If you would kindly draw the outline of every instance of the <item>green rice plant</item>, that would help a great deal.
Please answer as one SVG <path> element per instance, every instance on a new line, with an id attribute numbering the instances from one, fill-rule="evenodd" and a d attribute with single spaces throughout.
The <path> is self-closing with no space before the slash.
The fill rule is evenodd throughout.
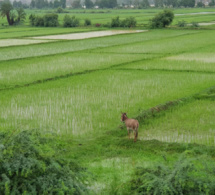
<path id="1" fill-rule="evenodd" d="M 149 120 L 148 124 L 145 125 L 143 134 L 140 133 L 140 138 L 149 140 L 154 139 L 160 140 L 166 142 L 195 143 L 207 145 L 215 145 L 215 124 L 212 119 L 214 114 L 213 101 L 207 100 L 197 100 L 199 101 L 194 101 L 174 109 L 168 112 L 164 115 L 158 118 L 153 120 Z"/>
<path id="2" fill-rule="evenodd" d="M 17 59 L 21 58 L 42 56 L 47 55 L 51 55 L 61 53 L 71 52 L 84 50 L 88 50 L 92 51 L 92 49 L 101 48 L 96 52 L 101 52 L 102 48 L 120 45 L 124 45 L 128 44 L 127 48 L 136 43 L 140 43 L 151 40 L 155 40 L 159 40 L 163 39 L 167 37 L 171 37 L 180 36 L 185 34 L 196 33 L 196 31 L 183 31 L 167 30 L 162 33 L 159 31 L 155 31 L 139 33 L 112 36 L 99 38 L 95 38 L 83 40 L 69 41 L 63 41 L 59 42 L 42 44 L 26 46 L 19 46 L 11 48 L 0 48 L 0 61 L 3 60 Z M 154 41 L 154 44 L 150 43 L 155 46 L 157 43 Z M 121 52 L 119 49 L 117 52 Z M 133 53 L 131 49 L 130 52 Z"/>
<path id="3" fill-rule="evenodd" d="M 44 127 L 60 134 L 67 134 L 72 136 L 91 135 L 98 135 L 108 129 L 113 129 L 120 124 L 120 113 L 127 110 L 129 118 L 137 116 L 137 110 L 143 110 L 148 109 L 166 101 L 173 100 L 183 97 L 190 96 L 214 84 L 214 76 L 209 74 L 187 73 L 164 73 L 158 71 L 148 72 L 141 71 L 109 70 L 101 70 L 90 74 L 80 75 L 76 77 L 66 78 L 29 87 L 6 91 L 1 91 L 1 111 L 0 115 L 1 121 L 1 125 L 0 129 L 10 129 L 19 126 L 26 128 L 38 128 L 42 130 Z M 151 131 L 143 131 L 145 133 Z M 140 135 L 142 130 L 140 129 Z"/>
<path id="4" fill-rule="evenodd" d="M 208 46 L 208 43 L 212 43 L 211 44 L 215 43 L 214 39 L 213 38 L 213 32 L 208 31 L 200 33 L 202 31 L 198 31 L 198 33 L 190 35 L 191 34 L 180 35 L 182 36 L 175 36 L 172 40 L 172 36 L 165 39 L 156 40 L 152 40 L 144 43 L 142 42 L 130 45 L 126 45 L 122 46 L 123 45 L 100 49 L 100 52 L 107 52 L 134 53 L 160 53 L 167 54 L 178 53 L 188 51 L 199 48 L 206 47 Z"/>
<path id="5" fill-rule="evenodd" d="M 183 53 L 185 54 L 181 54 L 164 58 L 159 58 L 159 56 L 154 56 L 154 58 L 157 57 L 157 59 L 153 59 L 153 60 L 150 59 L 136 62 L 127 64 L 127 65 L 117 67 L 120 69 L 124 68 L 127 69 L 139 69 L 148 71 L 151 70 L 175 71 L 182 72 L 204 72 L 211 73 L 211 74 L 215 73 L 214 60 L 214 56 L 208 53 L 201 54 L 195 53 L 189 54 L 191 53 Z"/>
<path id="6" fill-rule="evenodd" d="M 33 58 L 29 58 L 17 60 L 13 60 L 0 62 L 0 89 L 23 85 L 28 84 L 33 84 L 44 81 L 52 80 L 70 76 L 79 73 L 85 73 L 88 71 L 98 70 L 101 69 L 105 69 L 134 61 L 150 57 L 150 55 L 142 56 L 144 55 L 138 55 L 130 54 L 132 55 L 116 54 L 109 54 L 83 53 L 69 53 L 65 54 L 61 54 L 53 56 L 38 57 L 37 59 Z"/>

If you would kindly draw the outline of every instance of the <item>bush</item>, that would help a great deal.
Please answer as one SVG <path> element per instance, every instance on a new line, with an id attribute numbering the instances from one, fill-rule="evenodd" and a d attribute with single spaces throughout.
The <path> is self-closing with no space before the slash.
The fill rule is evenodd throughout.
<path id="1" fill-rule="evenodd" d="M 84 25 L 87 26 L 91 25 L 91 20 L 89 19 L 85 19 L 85 21 Z"/>
<path id="2" fill-rule="evenodd" d="M 120 21 L 119 16 L 116 16 L 118 17 L 112 19 L 111 23 L 111 27 L 130 27 L 128 28 L 135 27 L 136 25 L 136 19 L 133 17 L 129 17 L 124 20 Z"/>
<path id="3" fill-rule="evenodd" d="M 187 24 L 183 19 L 182 21 L 178 21 L 178 22 L 177 26 L 180 27 L 186 27 L 187 25 Z"/>
<path id="4" fill-rule="evenodd" d="M 9 135 L 9 133 L 0 133 L 0 194 L 6 194 L 4 195 L 14 194 L 18 195 L 25 194 L 74 194 L 86 194 L 87 192 L 86 187 L 84 183 L 85 179 L 84 170 L 78 164 L 71 160 L 58 158 L 56 154 L 62 152 L 62 148 L 56 139 L 48 139 L 36 131 L 24 131 L 15 135 Z M 56 146 L 52 149 L 51 145 Z"/>
<path id="5" fill-rule="evenodd" d="M 120 23 L 119 16 L 118 16 L 114 18 L 113 17 L 111 23 L 111 27 L 120 27 Z"/>
<path id="6" fill-rule="evenodd" d="M 192 21 L 191 26 L 195 28 L 199 27 L 199 24 L 197 22 L 193 22 Z"/>
<path id="7" fill-rule="evenodd" d="M 79 20 L 74 16 L 70 17 L 69 15 L 65 15 L 63 22 L 63 26 L 66 27 L 75 27 L 79 26 Z"/>
<path id="8" fill-rule="evenodd" d="M 174 17 L 174 13 L 170 10 L 163 10 L 165 11 L 161 12 L 156 15 L 155 16 L 155 17 L 150 20 L 149 25 L 152 28 L 164 28 L 172 23 Z"/>
<path id="9" fill-rule="evenodd" d="M 188 194 L 192 195 L 197 194 L 214 194 L 215 190 L 215 180 L 214 176 L 215 166 L 213 165 L 209 166 L 203 162 L 201 164 L 198 164 L 198 169 L 194 162 L 200 162 L 200 159 L 187 159 L 182 155 L 176 163 L 172 167 L 167 164 L 160 164 L 155 166 L 151 168 L 139 168 L 136 173 L 137 179 L 133 180 L 131 189 L 134 194 L 140 194 L 144 195 L 153 194 L 165 195 Z"/>
<path id="10" fill-rule="evenodd" d="M 34 26 L 42 26 L 43 28 L 44 24 L 44 17 L 40 16 L 36 16 L 34 22 Z"/>
<path id="11" fill-rule="evenodd" d="M 34 14 L 31 14 L 29 17 L 30 24 L 33 26 L 34 26 L 34 24 L 36 17 Z"/>
<path id="12" fill-rule="evenodd" d="M 57 13 L 64 13 L 64 9 L 62 7 L 58 7 L 57 9 Z"/>
<path id="13" fill-rule="evenodd" d="M 133 17 L 128 17 L 130 18 L 126 18 L 124 21 L 123 19 L 121 26 L 123 27 L 127 27 L 131 28 L 132 27 L 136 27 L 136 23 L 137 23 L 135 18 Z"/>
<path id="14" fill-rule="evenodd" d="M 59 22 L 58 24 L 58 15 L 56 14 L 47 14 L 43 16 L 36 16 L 32 14 L 29 17 L 30 22 L 32 26 L 40 26 L 44 27 L 42 26 L 49 27 L 54 27 L 58 26 Z"/>
<path id="15" fill-rule="evenodd" d="M 44 26 L 47 27 L 54 27 L 58 26 L 59 22 L 58 24 L 58 16 L 59 15 L 55 14 L 51 13 L 53 14 L 48 14 L 44 15 Z"/>
<path id="16" fill-rule="evenodd" d="M 197 5 L 197 7 L 205 7 L 205 4 L 201 2 L 198 2 Z"/>

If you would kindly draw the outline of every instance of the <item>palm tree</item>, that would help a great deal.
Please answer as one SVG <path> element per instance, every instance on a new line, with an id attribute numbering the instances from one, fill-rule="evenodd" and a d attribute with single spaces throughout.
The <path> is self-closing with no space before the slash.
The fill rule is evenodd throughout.
<path id="1" fill-rule="evenodd" d="M 5 17 L 6 15 L 7 19 L 9 25 L 13 25 L 13 20 L 11 18 L 10 13 L 13 9 L 13 8 L 12 4 L 8 1 L 4 1 L 1 5 L 0 12 L 1 12 L 1 16 L 4 17 Z"/>
<path id="2" fill-rule="evenodd" d="M 25 13 L 23 8 L 18 8 L 17 11 L 18 14 L 16 22 L 19 23 L 24 21 L 26 17 L 26 13 Z"/>

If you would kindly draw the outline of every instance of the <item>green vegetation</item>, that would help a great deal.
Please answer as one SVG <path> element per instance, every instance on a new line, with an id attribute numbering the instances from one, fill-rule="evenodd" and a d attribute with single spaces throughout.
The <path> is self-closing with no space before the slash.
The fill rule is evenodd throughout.
<path id="1" fill-rule="evenodd" d="M 149 26 L 152 28 L 165 28 L 165 27 L 170 25 L 172 22 L 174 17 L 174 13 L 170 10 L 163 10 L 165 11 L 161 12 L 154 16 L 150 22 Z"/>
<path id="2" fill-rule="evenodd" d="M 54 141 L 51 135 L 45 136 L 36 130 L 32 131 L 27 131 L 17 132 L 13 131 L 5 133 L 1 132 L 0 137 L 1 144 L 0 147 L 0 169 L 1 173 L 0 178 L 0 193 L 5 195 L 14 194 L 46 194 L 86 194 L 87 189 L 85 183 L 86 174 L 84 174 L 84 169 L 74 162 L 68 159 L 61 159 L 56 155 L 63 149 L 55 137 Z M 53 143 L 55 140 L 55 145 L 53 148 Z"/>
<path id="3" fill-rule="evenodd" d="M 30 27 L 25 26 L 9 27 L 1 26 L 0 31 L 0 142 L 0 167 L 1 171 L 0 180 L 0 194 L 10 194 L 14 192 L 18 194 L 41 192 L 40 194 L 147 194 L 214 194 L 214 165 L 215 133 L 214 112 L 215 89 L 214 85 L 215 63 L 214 53 L 215 49 L 214 31 L 213 27 L 209 30 L 202 27 L 194 28 L 188 25 L 184 28 L 173 27 L 179 20 L 187 23 L 203 21 L 211 22 L 214 14 L 196 15 L 188 15 L 196 11 L 189 9 L 173 10 L 176 19 L 169 28 L 161 29 L 153 29 L 142 32 L 78 40 L 41 40 L 36 36 L 43 35 L 66 34 L 76 32 L 82 32 L 105 29 L 101 27 L 52 28 Z M 62 26 L 65 15 L 80 18 L 80 24 L 89 18 L 93 27 L 95 23 L 104 24 L 119 16 L 121 21 L 132 16 L 137 20 L 137 28 L 148 23 L 149 19 L 162 10 L 156 9 L 140 10 L 103 10 L 71 10 L 67 13 L 59 14 L 59 22 Z M 125 125 L 119 121 L 121 112 L 128 112 L 128 117 L 138 119 L 140 126 L 138 139 L 136 143 L 128 139 Z M 48 10 L 28 10 L 27 14 L 45 15 Z M 203 8 L 194 10 L 202 12 Z"/>
<path id="4" fill-rule="evenodd" d="M 214 165 L 208 165 L 203 158 L 198 166 L 202 166 L 197 168 L 195 161 L 200 161 L 200 159 L 187 159 L 183 154 L 176 163 L 172 166 L 168 165 L 168 163 L 162 164 L 160 163 L 153 167 L 147 168 L 141 168 L 137 169 L 136 176 L 137 174 L 137 179 L 133 181 L 133 185 L 131 191 L 133 188 L 133 193 L 144 194 L 142 195 L 153 194 L 158 194 L 162 195 L 171 194 L 213 194 L 215 191 L 214 178 L 213 173 L 215 169 Z"/>

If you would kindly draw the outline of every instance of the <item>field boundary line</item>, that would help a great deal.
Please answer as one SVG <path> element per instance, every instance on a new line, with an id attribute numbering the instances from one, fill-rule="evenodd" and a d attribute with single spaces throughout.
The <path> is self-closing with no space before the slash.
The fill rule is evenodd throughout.
<path id="1" fill-rule="evenodd" d="M 0 91 L 4 91 L 12 89 L 28 87 L 29 86 L 35 85 L 48 82 L 71 77 L 76 76 L 87 74 L 89 74 L 93 72 L 111 70 L 120 70 L 118 69 L 113 69 L 119 66 L 121 66 L 125 65 L 129 63 L 134 63 L 146 60 L 148 60 L 143 58 L 143 59 L 134 60 L 129 62 L 125 62 L 113 65 L 111 65 L 105 68 L 96 69 L 86 70 L 79 72 L 70 72 L 66 74 L 61 75 L 47 78 L 42 79 L 27 83 L 18 85 L 15 85 L 11 87 L 0 88 Z"/>
<path id="2" fill-rule="evenodd" d="M 155 106 L 145 110 L 140 110 L 140 114 L 137 114 L 139 115 L 134 118 L 141 121 L 157 117 L 161 117 L 164 112 L 167 111 L 171 110 L 175 107 L 178 106 L 182 106 L 198 100 L 205 100 L 205 99 L 213 101 L 215 100 L 215 85 L 213 86 L 212 86 L 190 96 L 181 98 L 175 100 L 164 102 L 166 103 L 159 104 Z"/>
<path id="3" fill-rule="evenodd" d="M 3 62 L 13 60 L 25 59 L 34 58 L 49 56 L 60 55 L 60 54 L 75 53 L 86 51 L 91 51 L 86 53 L 104 53 L 102 52 L 96 52 L 92 51 L 95 50 L 107 48 L 123 46 L 128 45 L 140 43 L 139 41 L 136 41 L 131 43 L 126 43 L 114 45 L 100 47 L 84 49 L 77 50 L 73 51 L 69 51 L 56 53 L 52 53 L 43 55 L 33 56 L 29 56 L 18 58 L 14 58 L 2 60 L 0 58 L 0 62 Z M 63 43 L 68 42 L 68 40 L 59 40 L 55 41 L 46 43 L 40 43 L 28 45 L 23 45 L 3 47 L 0 48 L 0 53 L 1 51 L 2 50 L 7 49 L 11 47 L 24 47 L 35 46 L 45 44 L 61 43 L 61 42 Z M 181 36 L 196 34 L 197 33 L 188 33 L 184 34 L 175 36 L 167 37 L 166 37 L 159 39 L 160 40 L 170 39 Z M 152 39 L 143 41 L 144 43 L 146 42 L 159 40 L 158 39 Z M 73 41 L 69 41 L 70 42 L 79 41 L 81 40 L 71 40 Z M 97 38 L 101 38 L 103 37 L 99 37 Z M 202 32 L 197 32 L 200 33 Z M 143 54 L 142 52 L 141 54 Z"/>
<path id="4" fill-rule="evenodd" d="M 157 71 L 170 72 L 174 72 L 189 73 L 196 73 L 205 74 L 203 73 L 208 74 L 215 74 L 215 72 L 209 71 L 201 71 L 191 70 L 187 69 L 183 70 L 171 69 L 173 70 L 167 69 L 146 69 L 130 68 L 117 68 L 117 70 L 132 71 L 132 70 L 135 71 Z M 147 58 L 146 60 L 148 60 Z"/>

